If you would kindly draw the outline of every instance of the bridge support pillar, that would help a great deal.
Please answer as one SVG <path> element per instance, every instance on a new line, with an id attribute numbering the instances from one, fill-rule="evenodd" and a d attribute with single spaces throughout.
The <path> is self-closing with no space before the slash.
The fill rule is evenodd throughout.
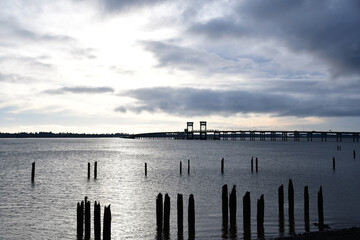
<path id="1" fill-rule="evenodd" d="M 206 121 L 200 121 L 200 140 L 207 140 L 207 126 Z"/>
<path id="2" fill-rule="evenodd" d="M 187 129 L 185 130 L 186 132 L 186 139 L 188 140 L 192 140 L 194 135 L 193 134 L 193 122 L 187 122 Z"/>

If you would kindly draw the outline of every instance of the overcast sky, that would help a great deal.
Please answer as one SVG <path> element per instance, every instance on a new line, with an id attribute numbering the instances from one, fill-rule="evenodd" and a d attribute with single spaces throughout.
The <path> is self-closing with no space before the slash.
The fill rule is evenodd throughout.
<path id="1" fill-rule="evenodd" d="M 240 1 L 182 0 L 123 0 L 61 0 L 57 1 L 39 0 L 0 0 L 0 132 L 38 131 L 103 133 L 126 132 L 179 131 L 185 129 L 187 121 L 194 121 L 194 129 L 199 129 L 199 121 L 208 121 L 208 129 L 229 130 L 311 130 L 360 131 L 360 2 L 356 0 L 319 0 L 315 1 L 263 0 Z"/>

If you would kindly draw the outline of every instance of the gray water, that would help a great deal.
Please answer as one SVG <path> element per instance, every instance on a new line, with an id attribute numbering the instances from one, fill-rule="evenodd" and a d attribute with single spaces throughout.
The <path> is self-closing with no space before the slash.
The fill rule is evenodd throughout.
<path id="1" fill-rule="evenodd" d="M 237 185 L 237 238 L 242 240 L 242 198 L 246 191 L 251 191 L 252 237 L 256 240 L 256 202 L 262 193 L 265 198 L 265 238 L 279 237 L 278 222 L 277 189 L 283 183 L 285 191 L 285 236 L 288 232 L 287 219 L 287 188 L 289 179 L 293 180 L 295 191 L 295 233 L 304 233 L 303 200 L 303 186 L 309 186 L 310 202 L 310 222 L 317 222 L 317 193 L 321 185 L 323 186 L 325 223 L 334 229 L 353 226 L 360 226 L 360 162 L 359 143 L 347 142 L 322 142 L 202 141 L 159 140 L 103 139 L 0 139 L 0 239 L 76 239 L 76 204 L 87 196 L 93 205 L 93 201 L 101 201 L 103 214 L 103 206 L 111 204 L 112 218 L 112 239 L 156 239 L 155 199 L 158 193 L 168 193 L 171 198 L 171 208 L 170 239 L 177 239 L 176 218 L 176 193 L 182 193 L 184 197 L 184 236 L 187 240 L 187 208 L 189 195 L 194 193 L 196 217 L 196 239 L 221 239 L 223 234 L 221 228 L 221 187 L 227 183 L 230 189 L 233 185 Z M 94 161 L 98 161 L 98 179 L 87 179 L 87 163 L 90 162 L 93 171 Z M 251 173 L 250 167 L 251 156 L 259 158 L 259 173 Z M 31 164 L 36 160 L 36 170 L 35 183 L 31 185 Z M 225 157 L 225 174 L 220 173 L 220 159 Z M 187 159 L 191 159 L 191 174 L 187 174 Z M 183 175 L 179 174 L 179 161 L 183 161 Z M 144 175 L 144 162 L 148 163 L 148 177 Z M 336 171 L 332 169 L 332 157 L 336 157 Z M 353 149 L 358 153 L 357 159 L 353 159 Z M 337 145 L 342 145 L 342 151 L 337 151 Z M 311 224 L 311 231 L 317 231 L 316 227 Z"/>

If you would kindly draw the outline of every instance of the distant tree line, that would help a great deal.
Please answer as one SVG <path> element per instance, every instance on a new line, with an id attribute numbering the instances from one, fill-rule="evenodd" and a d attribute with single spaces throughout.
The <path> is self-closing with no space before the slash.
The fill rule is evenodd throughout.
<path id="1" fill-rule="evenodd" d="M 70 132 L 63 133 L 43 132 L 32 132 L 8 133 L 4 133 L 0 132 L 0 138 L 117 138 L 115 137 L 122 138 L 131 138 L 131 135 L 126 133 L 101 134 L 97 134 L 77 133 L 68 133 Z"/>

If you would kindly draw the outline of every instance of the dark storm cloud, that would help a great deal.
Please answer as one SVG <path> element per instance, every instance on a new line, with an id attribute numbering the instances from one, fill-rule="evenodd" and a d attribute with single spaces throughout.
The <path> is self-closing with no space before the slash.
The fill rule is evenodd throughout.
<path id="1" fill-rule="evenodd" d="M 345 1 L 333 0 L 325 1 L 327 0 L 312 1 L 308 0 L 298 1 L 277 0 L 273 1 L 253 0 L 255 1 L 244 1 L 230 14 L 220 18 L 212 19 L 204 23 L 197 23 L 189 28 L 189 32 L 195 35 L 204 35 L 211 39 L 238 38 L 254 38 L 260 40 L 267 41 L 271 39 L 276 39 L 279 44 L 284 44 L 294 51 L 305 52 L 316 55 L 328 63 L 334 76 L 353 74 L 360 74 L 360 32 L 358 29 L 360 25 L 360 5 L 358 1 L 354 0 Z"/>
<path id="2" fill-rule="evenodd" d="M 129 107 L 121 106 L 114 111 L 126 112 L 128 110 L 140 113 L 144 111 L 151 112 L 164 112 L 172 115 L 185 116 L 202 116 L 217 115 L 230 116 L 237 113 L 244 114 L 252 113 L 269 114 L 276 116 L 288 116 L 307 117 L 312 116 L 325 117 L 348 116 L 360 116 L 360 105 L 358 104 L 360 97 L 332 95 L 324 93 L 319 93 L 317 97 L 310 95 L 295 96 L 287 93 L 272 93 L 265 91 L 224 90 L 184 88 L 158 87 L 156 88 L 144 88 L 127 91 L 123 95 L 137 100 L 137 104 Z"/>
<path id="3" fill-rule="evenodd" d="M 113 93 L 114 91 L 114 89 L 109 87 L 63 87 L 61 88 L 55 89 L 51 89 L 44 91 L 44 93 L 51 94 L 65 94 L 69 93 L 78 94 L 88 94 L 107 93 Z"/>

